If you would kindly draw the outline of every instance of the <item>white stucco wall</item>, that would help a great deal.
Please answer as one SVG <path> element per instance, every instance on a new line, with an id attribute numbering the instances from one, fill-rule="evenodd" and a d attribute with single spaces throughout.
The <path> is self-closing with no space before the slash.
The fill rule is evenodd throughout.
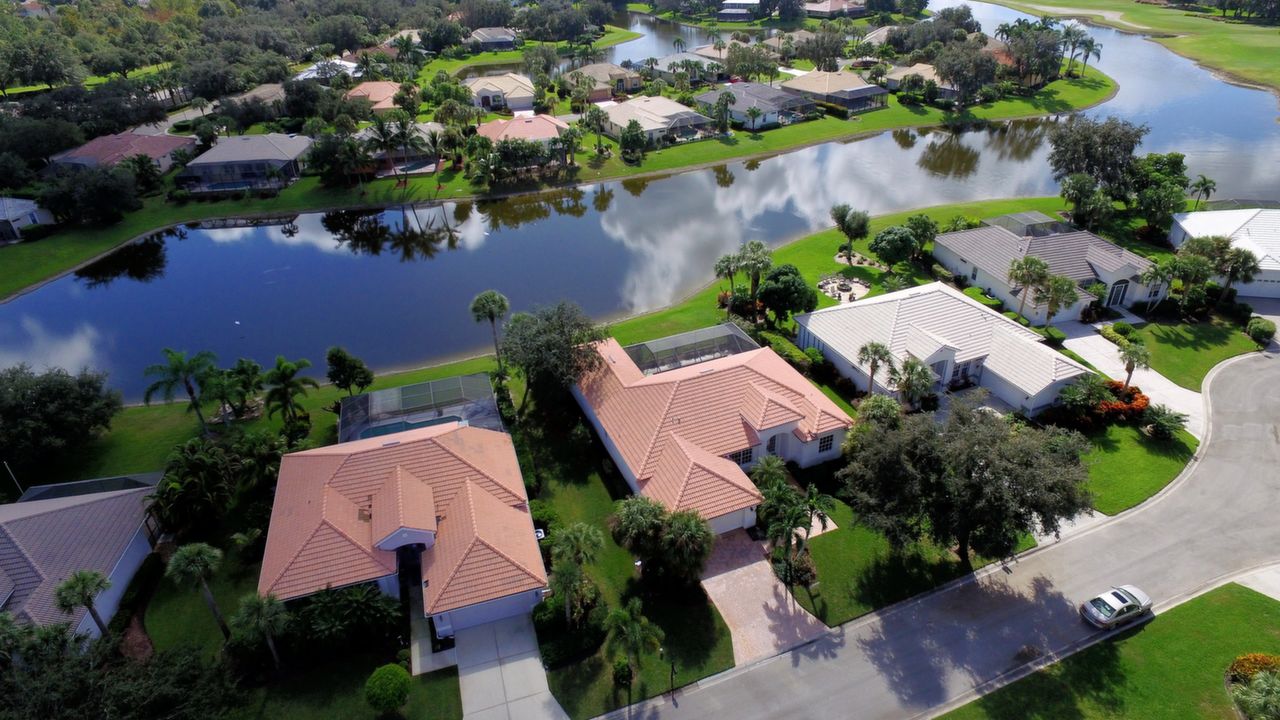
<path id="1" fill-rule="evenodd" d="M 141 564 L 150 553 L 152 548 L 144 526 L 140 526 L 114 567 L 108 576 L 111 587 L 99 594 L 95 600 L 95 607 L 105 623 L 110 623 L 129 584 Z M 98 637 L 100 633 L 91 615 L 87 612 L 76 630 L 92 637 Z"/>
<path id="2" fill-rule="evenodd" d="M 544 590 L 538 589 L 515 594 L 438 614 L 432 616 L 438 636 L 442 638 L 452 636 L 459 630 L 506 618 L 529 613 L 542 599 Z"/>
<path id="3" fill-rule="evenodd" d="M 411 528 L 400 528 L 385 538 L 379 540 L 375 545 L 381 550 L 393 550 L 407 545 L 418 544 L 424 545 L 424 549 L 433 547 L 435 536 L 433 531 Z"/>

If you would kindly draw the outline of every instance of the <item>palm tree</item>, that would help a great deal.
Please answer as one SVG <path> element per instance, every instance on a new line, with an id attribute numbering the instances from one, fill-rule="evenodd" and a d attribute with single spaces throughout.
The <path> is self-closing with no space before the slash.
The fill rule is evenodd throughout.
<path id="1" fill-rule="evenodd" d="M 830 515 L 835 510 L 835 498 L 822 492 L 815 483 L 811 483 L 807 488 L 801 504 L 808 516 L 808 524 L 806 524 L 802 548 L 808 544 L 812 526 L 815 520 L 819 522 L 821 528 L 825 531 L 829 523 Z"/>
<path id="2" fill-rule="evenodd" d="M 30 625 L 19 625 L 11 612 L 3 611 L 0 615 L 0 669 L 12 662 L 19 649 L 30 634 Z"/>
<path id="3" fill-rule="evenodd" d="M 1197 210 L 1202 199 L 1207 201 L 1212 194 L 1216 191 L 1216 182 L 1207 176 L 1200 174 L 1196 180 L 1191 183 L 1189 189 L 1195 192 L 1196 199 L 1194 208 Z"/>
<path id="4" fill-rule="evenodd" d="M 607 645 L 612 653 L 622 651 L 633 673 L 639 665 L 640 657 L 646 652 L 651 652 L 659 648 L 664 638 L 663 630 L 643 615 L 641 599 L 632 596 L 623 607 L 615 608 L 607 616 L 605 625 L 609 635 Z"/>
<path id="5" fill-rule="evenodd" d="M 576 126 L 571 126 L 562 131 L 559 138 L 566 155 L 566 161 L 571 166 L 576 164 L 576 154 L 581 144 L 582 136 L 582 130 Z"/>
<path id="6" fill-rule="evenodd" d="M 198 419 L 202 434 L 207 434 L 207 426 L 201 409 L 197 390 L 215 369 L 216 356 L 208 351 L 201 351 L 189 357 L 186 352 L 181 352 L 168 348 L 163 349 L 167 363 L 151 365 L 144 370 L 144 376 L 157 376 L 156 380 L 148 386 L 144 394 L 144 403 L 149 404 L 152 398 L 157 392 L 161 393 L 166 402 L 171 401 L 177 387 L 182 386 L 189 398 L 190 409 L 194 411 Z"/>
<path id="7" fill-rule="evenodd" d="M 739 256 L 736 254 L 724 254 L 716 262 L 714 269 L 716 277 L 726 279 L 730 282 L 731 295 L 736 292 L 735 281 L 735 277 L 739 269 Z"/>
<path id="8" fill-rule="evenodd" d="M 553 537 L 551 545 L 551 554 L 554 562 L 566 561 L 578 566 L 594 564 L 604 547 L 604 536 L 599 528 L 590 524 L 578 522 L 562 529 Z"/>
<path id="9" fill-rule="evenodd" d="M 1280 673 L 1272 672 L 1258 672 L 1245 684 L 1233 686 L 1231 690 L 1232 697 L 1244 712 L 1244 717 L 1261 719 L 1280 717 Z"/>
<path id="10" fill-rule="evenodd" d="M 751 470 L 751 478 L 758 488 L 764 488 L 780 481 L 785 481 L 787 476 L 785 462 L 779 455 L 768 454 L 761 458 Z"/>
<path id="11" fill-rule="evenodd" d="M 192 108 L 198 110 L 203 118 L 205 115 L 205 111 L 210 105 L 209 101 L 202 97 L 195 97 L 189 103 Z"/>
<path id="12" fill-rule="evenodd" d="M 243 597 L 239 610 L 231 621 L 232 626 L 252 637 L 260 637 L 264 639 L 269 649 L 277 671 L 281 666 L 280 657 L 275 644 L 275 638 L 285 632 L 291 619 L 282 602 L 273 595 L 261 596 L 254 594 Z"/>
<path id="13" fill-rule="evenodd" d="M 1127 345 L 1119 346 L 1118 351 L 1119 356 L 1124 365 L 1127 374 L 1123 384 L 1123 388 L 1128 388 L 1131 382 L 1132 376 L 1137 368 L 1148 369 L 1150 365 L 1151 355 L 1145 345 L 1139 342 L 1130 341 Z"/>
<path id="14" fill-rule="evenodd" d="M 607 113 L 597 105 L 589 105 L 586 109 L 582 116 L 581 121 L 585 128 L 596 135 L 596 150 L 597 154 L 603 154 L 603 147 L 602 136 L 609 123 L 609 118 Z"/>
<path id="15" fill-rule="evenodd" d="M 1074 304 L 1079 298 L 1075 281 L 1066 276 L 1051 276 L 1035 289 L 1035 301 L 1037 305 L 1044 305 L 1046 309 L 1045 327 L 1049 326 L 1054 316 L 1063 308 Z"/>
<path id="16" fill-rule="evenodd" d="M 1253 252 L 1245 248 L 1233 247 L 1224 255 L 1220 268 L 1225 279 L 1224 290 L 1224 297 L 1235 281 L 1246 283 L 1252 282 L 1261 270 L 1260 262 Z"/>
<path id="17" fill-rule="evenodd" d="M 307 358 L 291 362 L 281 356 L 277 356 L 275 366 L 265 373 L 264 382 L 266 388 L 265 399 L 269 417 L 278 412 L 288 421 L 297 419 L 301 410 L 297 400 L 307 395 L 307 388 L 319 388 L 318 383 L 312 378 L 297 375 L 303 370 L 312 366 Z"/>
<path id="18" fill-rule="evenodd" d="M 775 489 L 782 490 L 781 496 L 789 499 L 789 501 L 771 503 L 766 535 L 771 545 L 775 550 L 781 548 L 783 558 L 789 561 L 797 555 L 803 538 L 800 531 L 809 524 L 809 517 L 804 506 L 800 503 L 794 501 L 797 494 L 789 485 Z"/>
<path id="19" fill-rule="evenodd" d="M 395 132 L 399 140 L 400 150 L 402 154 L 402 161 L 407 162 L 413 154 L 425 153 L 428 151 L 426 142 L 422 132 L 413 117 L 406 114 L 395 119 Z"/>
<path id="20" fill-rule="evenodd" d="M 935 381 L 933 373 L 923 361 L 913 357 L 908 357 L 901 366 L 892 371 L 891 376 L 893 382 L 898 391 L 907 402 L 914 408 L 918 408 L 920 401 L 932 391 Z"/>
<path id="21" fill-rule="evenodd" d="M 180 547 L 170 556 L 165 575 L 176 584 L 184 588 L 199 587 L 206 603 L 215 619 L 226 640 L 230 639 L 231 633 L 209 586 L 209 580 L 217 570 L 223 557 L 222 551 L 205 543 L 191 543 Z"/>
<path id="22" fill-rule="evenodd" d="M 1033 287 L 1037 287 L 1044 283 L 1049 275 L 1049 266 L 1042 259 L 1032 256 L 1026 256 L 1022 258 L 1011 261 L 1007 277 L 1010 284 L 1022 288 L 1019 299 L 1018 316 L 1024 316 L 1025 302 Z"/>
<path id="23" fill-rule="evenodd" d="M 893 354 L 886 344 L 872 340 L 860 347 L 857 356 L 858 363 L 869 366 L 868 381 L 868 395 L 874 393 L 874 384 L 877 371 L 882 364 L 887 367 L 890 377 L 896 371 Z"/>
<path id="24" fill-rule="evenodd" d="M 57 586 L 55 593 L 55 604 L 63 613 L 72 614 L 80 607 L 86 608 L 103 636 L 108 634 L 107 626 L 95 607 L 95 599 L 98 595 L 111 587 L 111 583 L 105 575 L 97 571 L 81 570 L 73 573 Z"/>
<path id="25" fill-rule="evenodd" d="M 745 111 L 746 116 L 751 120 L 751 129 L 753 133 L 756 131 L 756 125 L 759 118 L 763 115 L 763 111 L 758 107 L 753 105 Z"/>
<path id="26" fill-rule="evenodd" d="M 1069 77 L 1073 66 L 1077 50 L 1081 44 L 1088 35 L 1087 31 L 1080 25 L 1074 23 L 1063 28 L 1061 35 L 1061 41 L 1063 46 L 1068 52 L 1068 59 L 1069 61 L 1067 73 Z"/>
<path id="27" fill-rule="evenodd" d="M 369 128 L 370 135 L 367 141 L 371 152 L 382 152 L 385 156 L 387 165 L 393 176 L 398 174 L 393 157 L 394 153 L 400 146 L 400 139 L 395 124 L 389 121 L 385 117 L 375 114 L 372 118 L 373 123 Z"/>
<path id="28" fill-rule="evenodd" d="M 759 240 L 750 240 L 742 247 L 739 253 L 739 266 L 741 270 L 747 273 L 750 280 L 750 295 L 753 305 L 753 314 L 758 323 L 758 312 L 755 306 L 758 295 L 759 286 L 762 276 L 772 268 L 772 252 L 765 243 Z"/>
<path id="29" fill-rule="evenodd" d="M 855 211 L 847 204 L 841 203 L 832 207 L 830 213 L 831 218 L 839 231 L 845 236 L 846 242 L 841 249 L 849 266 L 853 267 L 854 243 L 866 238 L 869 233 L 869 215 L 864 211 Z"/>
<path id="30" fill-rule="evenodd" d="M 697 581 L 711 552 L 716 537 L 707 523 L 696 510 L 684 510 L 671 513 L 667 520 L 662 536 L 661 549 L 664 567 L 677 579 L 687 583 L 693 583 Z"/>
<path id="31" fill-rule="evenodd" d="M 687 46 L 687 42 L 683 37 L 677 36 L 672 42 L 673 48 L 676 54 L 685 52 Z"/>
<path id="32" fill-rule="evenodd" d="M 583 586 L 585 578 L 585 574 L 581 566 L 570 561 L 561 560 L 553 563 L 549 580 L 549 587 L 554 595 L 563 598 L 564 604 L 566 627 L 573 627 L 573 611 L 579 591 Z"/>
<path id="33" fill-rule="evenodd" d="M 1082 63 L 1082 77 L 1087 71 L 1087 67 L 1090 57 L 1100 60 L 1103 45 L 1091 37 L 1088 37 L 1081 42 L 1080 48 Z"/>
<path id="34" fill-rule="evenodd" d="M 486 290 L 475 297 L 469 307 L 474 321 L 478 323 L 486 321 L 490 323 L 499 372 L 503 374 L 503 364 L 497 328 L 497 323 L 505 317 L 509 311 L 510 307 L 508 299 L 497 290 Z"/>

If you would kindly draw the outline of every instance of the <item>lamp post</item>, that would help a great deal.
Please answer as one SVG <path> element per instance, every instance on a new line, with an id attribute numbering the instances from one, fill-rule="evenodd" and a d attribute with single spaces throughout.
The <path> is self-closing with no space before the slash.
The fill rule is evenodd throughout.
<path id="1" fill-rule="evenodd" d="M 665 654 L 665 648 L 660 646 L 659 650 L 660 656 L 668 660 L 670 665 L 669 686 L 669 693 L 674 695 L 674 683 L 676 671 L 676 666 L 674 656 L 667 657 Z"/>

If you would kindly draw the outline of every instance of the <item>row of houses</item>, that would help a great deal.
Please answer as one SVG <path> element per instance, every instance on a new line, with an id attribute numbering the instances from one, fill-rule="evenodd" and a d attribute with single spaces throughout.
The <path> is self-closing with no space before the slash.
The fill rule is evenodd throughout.
<path id="1" fill-rule="evenodd" d="M 862 17 L 868 14 L 865 3 L 855 2 L 851 0 L 820 0 L 816 2 L 803 3 L 803 8 L 807 17 L 818 19 L 832 19 L 838 17 Z M 761 0 L 723 0 L 716 14 L 716 20 L 720 22 L 749 22 L 761 16 Z"/>
<path id="2" fill-rule="evenodd" d="M 338 444 L 286 455 L 282 460 L 257 590 L 289 602 L 332 588 L 369 584 L 389 595 L 406 598 L 415 617 L 428 619 L 436 637 L 447 638 L 468 627 L 530 612 L 548 592 L 548 580 L 515 447 L 502 424 L 488 376 L 476 374 L 345 398 L 340 409 Z M 728 324 L 625 347 L 611 338 L 592 345 L 600 363 L 570 389 L 632 493 L 654 499 L 671 510 L 695 510 L 718 534 L 752 526 L 763 497 L 748 475 L 753 466 L 771 454 L 804 468 L 835 459 L 854 420 L 771 349 L 760 347 L 734 325 Z M 913 357 L 931 369 L 937 391 L 978 384 L 1011 409 L 1033 415 L 1054 404 L 1063 388 L 1091 370 L 1043 344 L 1041 336 L 943 283 L 933 283 L 796 316 L 799 346 L 816 349 L 857 386 L 891 394 L 896 390 L 886 373 L 872 377 L 858 350 L 870 342 L 884 343 L 899 363 Z M 0 607 L 25 625 L 65 622 L 90 635 L 97 631 L 82 609 L 68 616 L 55 608 L 55 586 L 74 570 L 95 569 L 111 577 L 112 589 L 97 599 L 97 609 L 109 618 L 156 537 L 145 508 L 153 477 L 112 479 L 31 489 L 18 503 L 0 506 Z M 1145 260 L 1042 215 L 1030 213 L 990 219 L 981 228 L 938 236 L 939 262 L 968 262 L 974 282 L 997 278 L 1012 260 L 1033 253 L 1080 283 L 1107 283 L 1106 299 L 1124 305 Z M 1280 211 L 1257 209 L 1180 214 L 1171 237 L 1175 245 L 1210 231 L 1265 255 L 1264 272 L 1280 272 L 1274 262 Z M 1023 289 L 996 285 L 989 290 L 1014 302 Z"/>

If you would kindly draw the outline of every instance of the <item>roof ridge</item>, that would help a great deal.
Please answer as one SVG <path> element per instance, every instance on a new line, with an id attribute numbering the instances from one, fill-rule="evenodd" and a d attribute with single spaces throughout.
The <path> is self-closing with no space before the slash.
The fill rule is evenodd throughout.
<path id="1" fill-rule="evenodd" d="M 473 531 L 471 541 L 460 555 L 458 560 L 450 570 L 443 584 L 444 588 L 448 588 L 461 569 L 466 564 L 465 560 L 480 539 L 475 517 L 474 498 L 472 494 L 472 489 L 475 483 L 468 479 L 464 479 L 460 490 L 449 507 L 450 512 L 461 498 L 466 506 L 465 511 L 467 519 Z M 438 600 L 441 595 L 436 595 Z M 447 513 L 444 519 L 448 519 Z"/>
<path id="2" fill-rule="evenodd" d="M 154 490 L 154 486 L 145 486 L 147 487 L 128 488 L 84 495 L 87 499 L 82 502 L 76 502 L 64 505 L 51 507 L 31 514 L 0 521 L 0 528 L 12 522 L 17 522 L 40 517 L 53 513 L 59 512 L 73 508 L 78 508 L 120 498 L 133 493 L 139 493 Z M 56 498 L 39 498 L 28 502 L 37 502 L 67 499 L 54 497 Z M 100 497 L 92 497 L 92 495 L 100 495 Z M 20 504 L 16 502 L 10 505 Z"/>
<path id="3" fill-rule="evenodd" d="M 39 578 L 43 582 L 46 578 L 39 564 L 35 562 L 30 553 L 19 539 L 6 527 L 0 523 L 0 532 L 7 536 L 14 546 L 21 554 L 26 563 Z"/>
<path id="4" fill-rule="evenodd" d="M 679 386 L 686 378 L 680 378 L 664 384 L 669 386 L 670 390 L 662 408 L 662 412 L 658 416 L 657 430 L 650 439 L 640 468 L 640 473 L 644 473 L 645 469 L 649 467 L 651 458 L 653 458 L 658 439 L 662 436 L 662 427 L 669 415 L 670 410 L 676 396 Z M 633 386 L 622 383 L 624 392 L 630 390 Z M 673 430 L 667 434 L 675 435 Z M 651 471 L 648 475 L 652 475 Z"/>
<path id="5" fill-rule="evenodd" d="M 510 491 L 505 485 L 496 478 L 492 476 L 469 460 L 438 441 L 438 438 L 453 434 L 460 431 L 465 427 L 471 427 L 461 425 L 453 431 L 439 435 L 424 439 L 432 441 L 435 445 L 464 464 L 473 469 L 475 472 L 506 490 Z M 464 478 L 464 483 L 476 484 L 471 478 Z M 482 488 L 477 485 L 478 489 L 487 492 Z"/>

